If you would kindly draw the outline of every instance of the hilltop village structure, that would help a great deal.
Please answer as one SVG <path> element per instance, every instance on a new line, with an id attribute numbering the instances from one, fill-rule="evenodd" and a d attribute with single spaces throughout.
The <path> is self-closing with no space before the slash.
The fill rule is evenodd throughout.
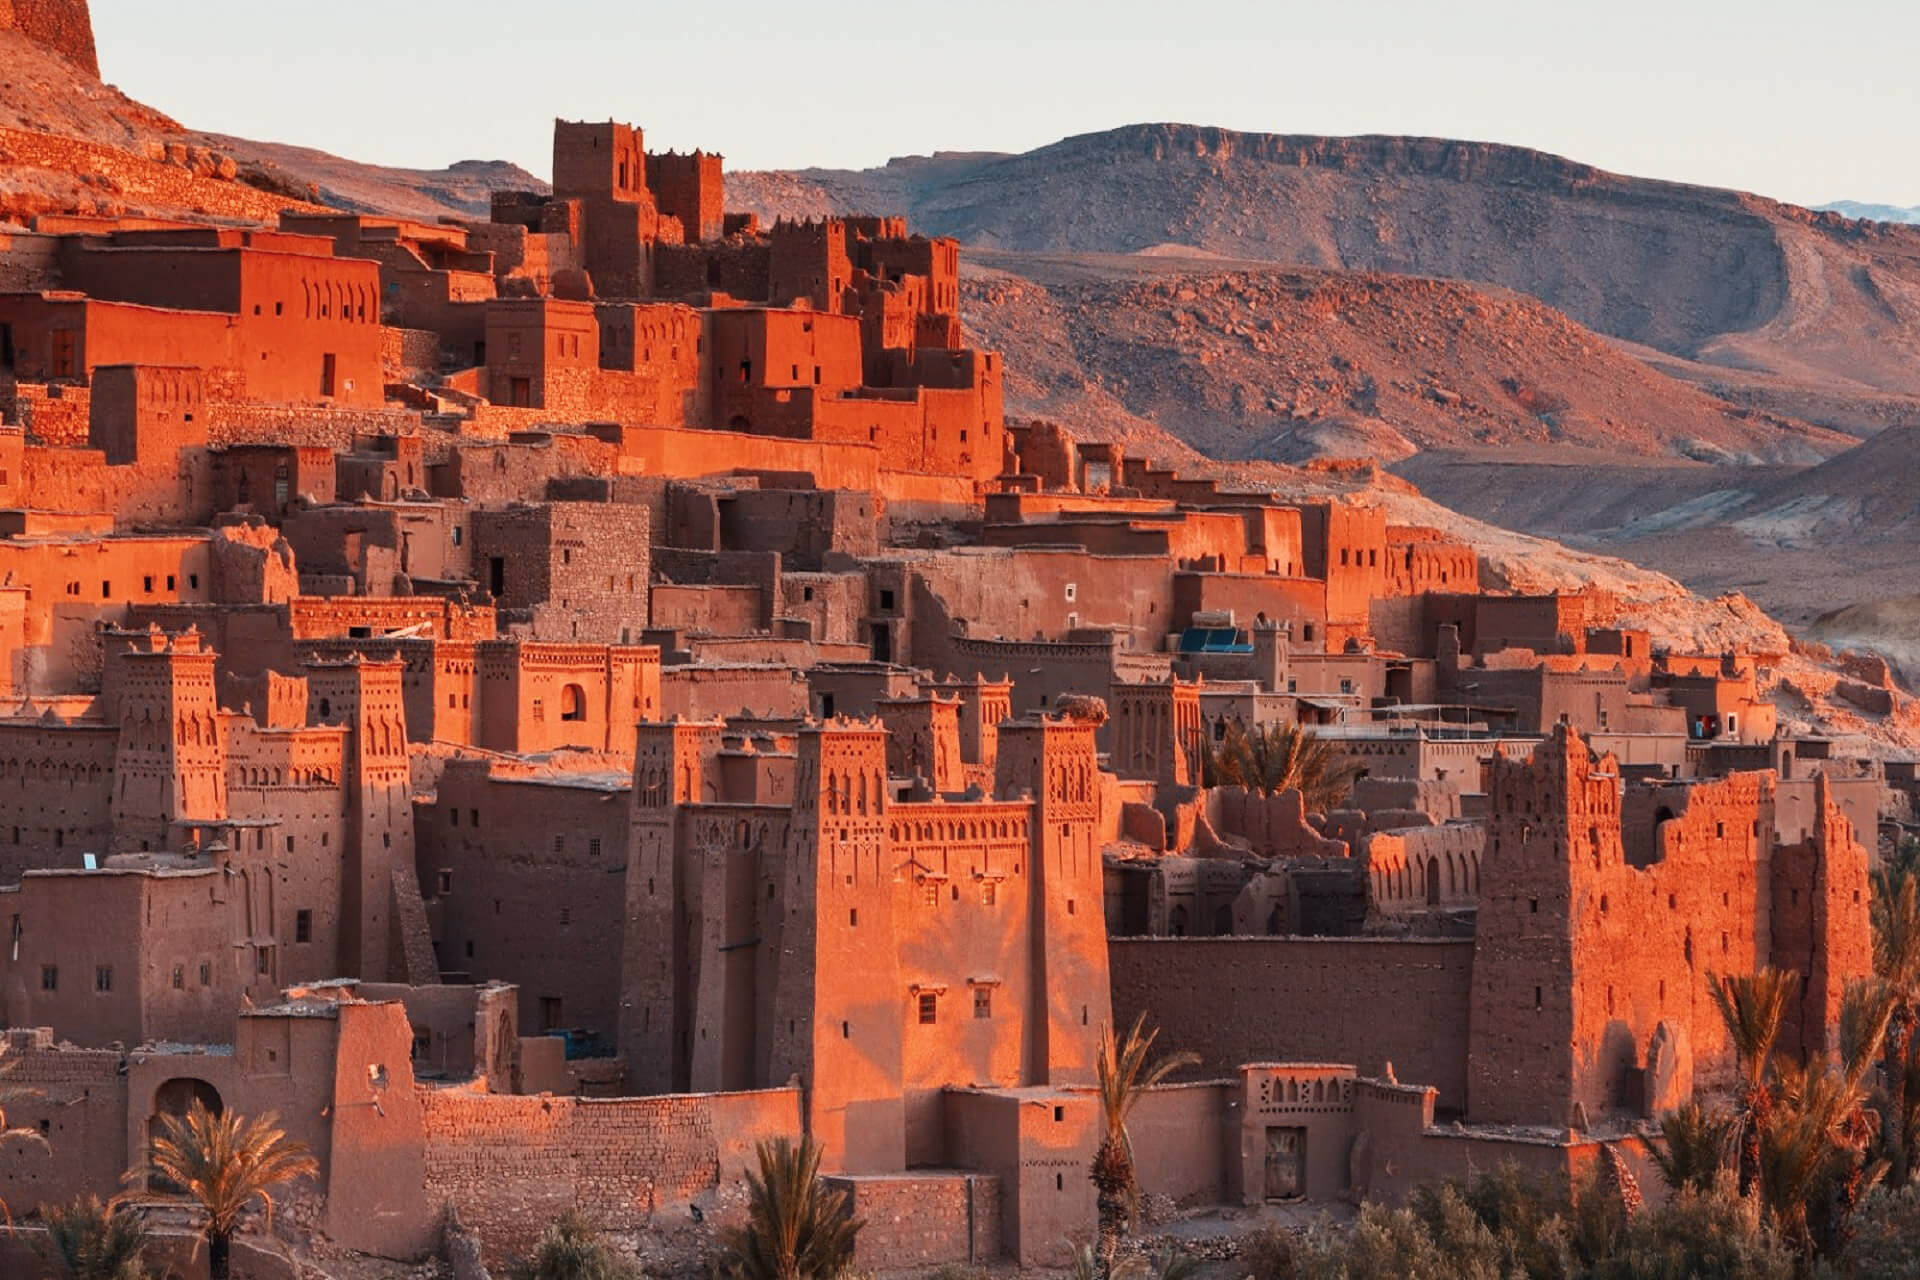
<path id="1" fill-rule="evenodd" d="M 1095 1059 L 1103 1029 L 1141 1015 L 1202 1065 L 1144 1100 L 1132 1125 L 1145 1190 L 1188 1204 L 1392 1196 L 1475 1163 L 1571 1169 L 1733 1071 L 1709 981 L 1769 963 L 1798 971 L 1789 1048 L 1831 1047 L 1844 982 L 1871 969 L 1867 879 L 1888 798 L 1916 781 L 1779 732 L 1759 676 L 1783 654 L 1657 652 L 1603 592 L 1530 597 L 1483 589 L 1473 548 L 1348 500 L 1293 501 L 1191 477 L 1002 411 L 1003 357 L 968 346 L 958 315 L 958 247 L 883 216 L 766 225 L 727 209 L 720 156 L 649 153 L 629 125 L 556 122 L 551 194 L 499 193 L 486 221 L 289 212 L 274 226 L 49 216 L 0 236 L 0 993 L 12 1136 L 0 1147 L 0 1196 L 16 1207 L 117 1186 L 158 1119 L 193 1103 L 278 1115 L 321 1159 L 311 1223 L 342 1248 L 407 1259 L 432 1249 L 448 1206 L 502 1258 L 575 1204 L 627 1229 L 736 1185 L 757 1139 L 808 1132 L 863 1216 L 868 1266 L 1058 1257 L 1094 1221 Z M 1208 785 L 1207 755 L 1232 730 L 1307 724 L 1364 766 L 1345 808 L 1309 814 L 1300 795 Z"/>

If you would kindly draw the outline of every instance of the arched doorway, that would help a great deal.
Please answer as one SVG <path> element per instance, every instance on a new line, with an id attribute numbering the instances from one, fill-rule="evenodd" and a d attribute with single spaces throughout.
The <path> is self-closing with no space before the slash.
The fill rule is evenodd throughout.
<path id="1" fill-rule="evenodd" d="M 165 1134 L 164 1117 L 185 1117 L 196 1100 L 214 1115 L 221 1115 L 225 1106 L 216 1088 L 206 1081 L 189 1077 L 176 1077 L 166 1081 L 156 1090 L 148 1124 L 149 1143 Z M 148 1174 L 149 1190 L 177 1195 L 182 1190 L 169 1180 L 156 1174 Z"/>
<path id="2" fill-rule="evenodd" d="M 1427 905 L 1436 908 L 1440 903 L 1441 897 L 1439 861 L 1435 858 L 1430 858 L 1426 866 L 1425 883 L 1425 893 Z"/>

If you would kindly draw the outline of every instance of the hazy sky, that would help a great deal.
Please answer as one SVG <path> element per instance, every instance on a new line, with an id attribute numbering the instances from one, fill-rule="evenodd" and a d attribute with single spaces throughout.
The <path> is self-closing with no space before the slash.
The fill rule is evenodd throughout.
<path id="1" fill-rule="evenodd" d="M 1143 121 L 1178 121 L 1271 132 L 1420 134 L 1528 144 L 1626 173 L 1737 187 L 1807 204 L 1845 198 L 1919 205 L 1920 5 L 1911 0 L 1611 0 L 1320 0 L 1107 0 L 950 0 L 946 3 L 762 3 L 758 0 L 356 0 L 295 6 L 280 0 L 91 0 L 104 77 L 196 128 L 319 147 L 365 161 L 434 168 L 461 158 L 507 158 L 547 176 L 552 117 L 624 119 L 643 126 L 650 148 L 721 150 L 731 168 L 870 165 L 933 149 L 1022 150 L 1069 135 Z"/>

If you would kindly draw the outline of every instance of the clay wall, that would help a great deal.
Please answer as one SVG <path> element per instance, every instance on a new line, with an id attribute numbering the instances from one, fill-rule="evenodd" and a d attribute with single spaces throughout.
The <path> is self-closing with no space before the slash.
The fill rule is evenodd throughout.
<path id="1" fill-rule="evenodd" d="M 573 1028 L 592 1030 L 611 1042 L 617 1029 L 627 836 L 628 779 L 621 773 L 568 774 L 484 761 L 457 761 L 442 773 L 433 805 L 419 805 L 416 824 L 418 881 L 437 922 L 435 946 L 441 972 L 515 984 L 519 993 L 519 1024 L 531 1033 Z"/>
<path id="2" fill-rule="evenodd" d="M 697 151 L 686 155 L 676 153 L 648 154 L 645 158 L 646 185 L 653 191 L 662 215 L 674 217 L 680 221 L 686 243 L 717 240 L 723 233 L 724 209 L 724 185 L 721 156 Z"/>
<path id="3" fill-rule="evenodd" d="M 97 79 L 100 73 L 87 0 L 6 0 L 0 7 L 0 29 L 13 29 L 60 54 L 89 76 Z"/>
<path id="4" fill-rule="evenodd" d="M 82 1045 L 137 1044 L 153 1038 L 208 1042 L 226 1036 L 248 977 L 232 943 L 244 934 L 227 910 L 229 895 L 217 870 L 162 875 L 111 870 L 31 874 L 0 906 L 18 924 L 17 943 L 6 959 L 7 1018 L 11 1025 L 51 1026 L 60 1037 Z"/>
<path id="5" fill-rule="evenodd" d="M 661 677 L 661 715 L 696 720 L 743 714 L 768 719 L 794 719 L 808 714 L 808 688 L 803 673 L 784 665 L 733 664 L 664 667 Z"/>
<path id="6" fill-rule="evenodd" d="M 584 1208 L 616 1232 L 643 1227 L 653 1213 L 682 1205 L 719 1187 L 738 1188 L 756 1141 L 801 1132 L 800 1091 L 789 1088 L 754 1093 L 610 1099 L 499 1096 L 456 1089 L 421 1089 L 420 1108 L 425 1141 L 427 1199 L 434 1204 L 450 1203 L 483 1241 L 491 1261 L 526 1253 L 546 1225 L 568 1208 Z"/>
<path id="7" fill-rule="evenodd" d="M 35 720 L 0 721 L 0 882 L 15 883 L 27 869 L 78 866 L 81 851 L 105 851 L 111 829 L 108 814 L 117 730 L 106 726 L 72 727 Z"/>
<path id="8" fill-rule="evenodd" d="M 902 1022 L 901 1068 L 908 1165 L 939 1162 L 944 1146 L 941 1088 L 958 1080 L 990 1086 L 1022 1083 L 1029 1024 L 1044 993 L 1037 989 L 1033 952 L 1032 880 L 1026 870 L 1035 836 L 1027 804 L 899 803 L 887 807 L 887 856 L 913 870 L 895 880 L 891 918 L 901 980 L 896 1017 Z"/>
<path id="9" fill-rule="evenodd" d="M 475 575 L 482 590 L 493 594 L 499 607 L 528 617 L 530 639 L 630 643 L 648 626 L 649 518 L 646 508 L 624 503 L 555 502 L 473 512 L 471 524 Z"/>
<path id="10" fill-rule="evenodd" d="M 1103 557 L 1059 548 L 949 554 L 911 561 L 913 588 L 906 602 L 911 645 L 896 644 L 894 652 L 908 654 L 915 663 L 940 672 L 970 673 L 960 646 L 951 639 L 963 619 L 966 637 L 991 642 L 997 637 L 1024 642 L 1039 636 L 1058 638 L 1072 628 L 1115 628 L 1125 649 L 1153 654 L 1168 627 L 1172 566 L 1158 557 Z M 981 671 L 992 678 L 1014 673 L 1009 668 Z M 1111 680 L 1077 691 L 1102 693 Z M 1037 704 L 1020 701 L 1015 712 Z M 1021 671 L 1037 664 L 1023 661 Z"/>
<path id="11" fill-rule="evenodd" d="M 655 427 L 624 427 L 619 436 L 623 465 L 634 472 L 693 477 L 728 474 L 736 469 L 811 474 L 817 487 L 871 492 L 880 488 L 879 452 L 871 445 L 792 440 Z"/>
<path id="12" fill-rule="evenodd" d="M 1460 822 L 1438 826 L 1418 827 L 1375 833 L 1364 840 L 1361 855 L 1365 867 L 1369 914 L 1401 916 L 1439 909 L 1468 909 L 1477 905 L 1481 855 L 1487 835 L 1483 822 Z"/>
<path id="13" fill-rule="evenodd" d="M 1006 1256 L 1021 1266 L 1065 1266 L 1070 1259 L 1070 1242 L 1095 1218 L 1094 1189 L 1085 1174 L 1098 1143 L 1098 1106 L 1091 1093 L 1056 1089 L 994 1091 L 954 1088 L 944 1093 L 949 1162 L 961 1167 L 982 1170 L 997 1177 L 1001 1188 L 1001 1232 Z M 1141 1166 L 1143 1190 L 1153 1194 L 1152 1166 Z"/>
<path id="14" fill-rule="evenodd" d="M 1001 1189 L 998 1177 L 988 1174 L 930 1172 L 827 1177 L 827 1187 L 848 1194 L 850 1213 L 864 1223 L 856 1242 L 855 1265 L 868 1269 L 901 1269 L 952 1264 L 993 1264 L 1001 1259 L 1000 1205 Z"/>
<path id="15" fill-rule="evenodd" d="M 234 369 L 237 363 L 238 325 L 235 317 L 207 311 L 169 310 L 160 307 L 60 295 L 49 296 L 16 294 L 0 296 L 0 325 L 10 326 L 16 377 L 30 381 L 81 380 L 101 365 L 126 364 Z"/>
<path id="16" fill-rule="evenodd" d="M 1438 1087 L 1443 1106 L 1459 1110 L 1467 1099 L 1467 1029 L 1473 943 L 1456 941 L 1238 937 L 1198 939 L 1115 939 L 1110 946 L 1115 1021 L 1126 1026 L 1144 1009 L 1150 1025 L 1161 1026 L 1160 1046 L 1201 1054 L 1200 1073 L 1220 1073 L 1246 1062 L 1351 1058 L 1376 1072 L 1388 1061 L 1402 1077 Z"/>
<path id="17" fill-rule="evenodd" d="M 127 1096 L 126 1059 L 122 1051 L 56 1048 L 57 1038 L 51 1028 L 15 1027 L 5 1032 L 0 1047 L 0 1067 L 7 1071 L 8 1089 L 20 1091 L 8 1099 L 8 1127 L 45 1134 L 44 1143 L 13 1136 L 0 1146 L 0 1197 L 10 1206 L 38 1205 L 118 1185 L 127 1165 Z"/>

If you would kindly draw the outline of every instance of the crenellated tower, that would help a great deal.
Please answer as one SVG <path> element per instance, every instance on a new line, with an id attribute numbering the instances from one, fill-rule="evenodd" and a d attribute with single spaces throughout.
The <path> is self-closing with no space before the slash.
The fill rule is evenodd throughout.
<path id="1" fill-rule="evenodd" d="M 786 923 L 775 1000 L 769 1079 L 797 1076 L 808 1090 L 810 1131 L 824 1146 L 827 1165 L 854 1172 L 904 1168 L 905 1132 L 901 1070 L 903 1031 L 912 995 L 901 984 L 893 915 L 896 873 L 890 862 L 885 826 L 887 732 L 879 722 L 838 719 L 801 729 L 798 744 L 794 811 L 786 860 Z"/>
<path id="2" fill-rule="evenodd" d="M 215 652 L 203 646 L 198 632 L 164 633 L 157 626 L 145 633 L 108 632 L 103 639 L 102 707 L 105 720 L 121 726 L 116 753 L 112 807 L 113 851 L 161 850 L 176 842 L 192 842 L 191 828 L 226 818 L 225 752 L 215 693 Z"/>
<path id="3" fill-rule="evenodd" d="M 690 807 L 714 799 L 716 790 L 711 771 L 725 731 L 723 723 L 675 721 L 642 721 L 636 731 L 622 956 L 622 1003 L 619 1030 L 620 1052 L 627 1065 L 627 1087 L 634 1093 L 663 1093 L 690 1088 L 693 999 L 683 831 Z"/>
<path id="4" fill-rule="evenodd" d="M 996 794 L 1002 799 L 1032 798 L 1030 904 L 1033 992 L 1028 1022 L 1026 1078 L 1032 1083 L 1081 1083 L 1093 1080 L 1100 1031 L 1112 1016 L 1104 912 L 1104 875 L 1098 831 L 1101 780 L 1093 719 L 1067 717 L 1022 719 L 1001 724 L 998 734 Z"/>
<path id="5" fill-rule="evenodd" d="M 402 682 L 405 664 L 399 659 L 369 659 L 358 655 L 341 662 L 306 663 L 309 723 L 345 727 L 343 774 L 346 837 L 342 851 L 340 953 L 341 974 L 369 981 L 409 981 L 404 929 L 419 898 L 414 852 L 412 792 Z"/>

